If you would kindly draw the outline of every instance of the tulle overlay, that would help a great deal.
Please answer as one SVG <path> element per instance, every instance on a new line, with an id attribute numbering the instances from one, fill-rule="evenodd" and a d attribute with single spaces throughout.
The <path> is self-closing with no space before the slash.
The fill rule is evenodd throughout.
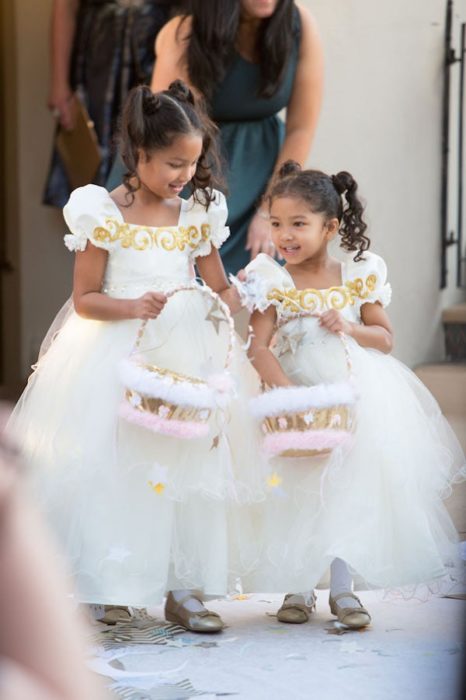
<path id="1" fill-rule="evenodd" d="M 271 592 L 308 590 L 326 579 L 329 565 L 336 556 L 345 560 L 365 586 L 404 590 L 405 595 L 412 595 L 418 585 L 458 576 L 457 533 L 441 500 L 450 495 L 453 484 L 466 478 L 466 463 L 461 447 L 433 397 L 411 371 L 391 356 L 360 347 L 354 340 L 348 339 L 357 397 L 354 434 L 348 446 L 334 449 L 330 457 L 292 458 L 274 458 L 269 462 L 268 498 L 262 510 L 260 539 L 264 542 L 260 566 L 248 583 L 252 588 Z M 278 319 L 283 322 L 286 313 L 289 320 L 278 332 L 274 351 L 286 372 L 296 384 L 308 386 L 346 380 L 348 376 L 343 347 L 338 337 L 323 330 L 315 317 L 296 318 L 284 304 L 277 306 Z M 249 285 L 265 289 L 261 307 L 271 304 L 268 294 L 273 290 L 290 291 L 292 284 L 289 274 L 263 255 L 247 268 Z M 358 279 L 365 280 L 368 275 L 382 269 L 380 257 L 368 255 L 368 261 L 342 267 L 343 288 L 351 289 L 351 270 L 356 267 Z M 385 274 L 380 274 L 370 301 L 387 301 Z M 360 303 L 348 303 L 340 310 L 350 321 L 358 320 Z M 317 302 L 314 312 L 324 311 L 327 295 L 321 290 L 308 290 Z"/>
<path id="2" fill-rule="evenodd" d="M 119 363 L 130 356 L 141 321 L 102 322 L 83 319 L 71 310 L 40 360 L 13 415 L 12 423 L 31 462 L 32 487 L 64 546 L 81 601 L 145 606 L 159 603 L 168 589 L 199 588 L 209 595 L 221 595 L 233 589 L 236 578 L 250 573 L 258 555 L 252 529 L 252 504 L 263 499 L 264 479 L 258 459 L 260 434 L 245 416 L 245 405 L 256 389 L 256 379 L 237 338 L 231 371 L 235 390 L 232 402 L 211 414 L 208 436 L 187 440 L 161 435 L 126 421 L 120 415 L 125 390 L 119 378 Z M 181 292 L 170 299 L 159 318 L 148 323 L 139 351 L 152 364 L 201 379 L 223 369 L 228 343 L 227 323 L 209 321 L 212 301 L 197 292 Z M 110 252 L 110 274 L 104 283 L 115 297 L 135 298 L 148 289 L 167 290 L 178 284 L 193 284 L 191 250 L 129 250 L 118 244 Z M 214 216 L 210 214 L 211 236 L 215 245 Z M 108 196 L 102 188 L 99 194 L 108 206 Z M 91 236 L 95 222 L 88 228 Z"/>

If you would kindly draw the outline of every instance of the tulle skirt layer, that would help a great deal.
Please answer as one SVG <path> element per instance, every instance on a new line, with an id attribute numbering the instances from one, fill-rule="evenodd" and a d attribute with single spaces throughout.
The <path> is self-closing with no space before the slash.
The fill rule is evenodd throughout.
<path id="1" fill-rule="evenodd" d="M 260 591 L 305 591 L 321 582 L 334 558 L 341 557 L 368 586 L 387 588 L 410 587 L 449 575 L 457 558 L 457 533 L 441 500 L 451 493 L 452 484 L 466 477 L 464 455 L 456 438 L 434 399 L 413 373 L 395 359 L 374 350 L 365 350 L 352 341 L 350 346 L 354 369 L 354 381 L 359 397 L 356 408 L 356 427 L 350 446 L 336 449 L 328 458 L 274 458 L 269 465 L 268 498 L 262 508 L 259 539 L 264 543 L 259 569 L 248 584 Z M 339 339 L 322 331 L 316 342 L 298 346 L 294 353 L 288 350 L 279 358 L 285 369 L 299 383 L 308 385 L 345 379 L 347 375 L 342 347 Z"/>
<path id="2" fill-rule="evenodd" d="M 37 367 L 13 415 L 12 427 L 22 444 L 31 466 L 31 487 L 62 543 L 82 601 L 98 603 L 115 603 L 145 606 L 158 603 L 168 589 L 197 587 L 212 595 L 226 594 L 237 578 L 251 571 L 257 555 L 251 519 L 251 505 L 263 499 L 264 478 L 260 468 L 258 431 L 247 417 L 247 399 L 256 389 L 256 378 L 237 342 L 230 370 L 235 383 L 235 397 L 225 409 L 212 412 L 207 437 L 185 440 L 161 435 L 123 421 L 118 414 L 125 393 L 117 370 L 122 359 L 129 357 L 141 322 L 131 321 L 107 323 L 82 319 L 72 311 Z M 195 377 L 205 377 L 223 370 L 228 344 L 227 323 L 208 320 L 212 301 L 188 291 L 171 298 L 160 317 L 148 323 L 139 351 L 150 363 Z"/>

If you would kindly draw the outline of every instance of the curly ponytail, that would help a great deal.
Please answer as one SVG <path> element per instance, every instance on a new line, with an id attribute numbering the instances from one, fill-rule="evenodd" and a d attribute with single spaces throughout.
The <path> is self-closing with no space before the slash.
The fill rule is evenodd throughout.
<path id="1" fill-rule="evenodd" d="M 202 136 L 202 149 L 193 178 L 189 184 L 195 200 L 208 207 L 214 196 L 212 189 L 223 185 L 218 174 L 221 170 L 220 159 L 217 147 L 217 128 L 207 116 L 203 102 L 197 99 L 187 85 L 180 80 L 174 80 L 168 89 L 154 94 L 148 86 L 137 86 L 130 91 L 123 108 L 119 131 L 120 152 L 126 169 L 122 180 L 130 200 L 128 207 L 134 200 L 134 194 L 141 186 L 137 170 L 141 151 L 149 156 L 155 151 L 170 146 L 178 135 L 196 133 Z"/>
<path id="2" fill-rule="evenodd" d="M 364 235 L 367 228 L 367 224 L 363 220 L 362 216 L 364 211 L 364 207 L 357 195 L 358 184 L 350 173 L 346 171 L 342 171 L 331 177 L 333 185 L 338 193 L 345 198 L 346 204 L 343 208 L 343 212 L 341 220 L 340 231 L 342 239 L 342 247 L 349 251 L 358 251 L 354 259 L 356 261 L 362 259 L 362 253 L 370 248 L 370 239 Z"/>
<path id="3" fill-rule="evenodd" d="M 355 261 L 361 260 L 363 252 L 370 248 L 370 240 L 365 234 L 367 226 L 362 217 L 364 211 L 364 207 L 357 194 L 358 184 L 348 171 L 342 171 L 333 176 L 329 176 L 319 170 L 302 170 L 300 165 L 296 161 L 289 160 L 282 164 L 272 185 L 268 196 L 269 204 L 277 197 L 292 196 L 302 198 L 309 206 L 313 212 L 324 215 L 328 219 L 337 218 L 340 223 L 341 247 L 348 251 L 357 251 L 354 257 Z"/>

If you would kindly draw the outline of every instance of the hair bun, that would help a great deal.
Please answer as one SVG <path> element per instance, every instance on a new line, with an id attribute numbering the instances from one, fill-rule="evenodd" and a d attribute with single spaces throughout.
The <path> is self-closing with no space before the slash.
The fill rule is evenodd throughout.
<path id="1" fill-rule="evenodd" d="M 179 101 L 184 102 L 188 102 L 193 105 L 195 104 L 195 101 L 193 93 L 186 83 L 181 80 L 177 79 L 170 84 L 168 89 L 168 93 L 173 97 Z"/>
<path id="2" fill-rule="evenodd" d="M 293 160 L 286 160 L 281 166 L 278 172 L 278 178 L 284 178 L 292 175 L 296 175 L 302 171 L 301 167 L 299 163 Z"/>
<path id="3" fill-rule="evenodd" d="M 339 194 L 342 195 L 347 192 L 350 192 L 354 190 L 356 186 L 356 182 L 353 177 L 349 172 L 345 171 L 341 171 L 335 175 L 331 176 L 332 183 Z"/>
<path id="4" fill-rule="evenodd" d="M 156 113 L 160 109 L 161 105 L 161 101 L 159 95 L 153 93 L 148 86 L 141 86 L 138 88 L 141 92 L 142 96 L 142 108 L 145 115 L 150 116 Z"/>

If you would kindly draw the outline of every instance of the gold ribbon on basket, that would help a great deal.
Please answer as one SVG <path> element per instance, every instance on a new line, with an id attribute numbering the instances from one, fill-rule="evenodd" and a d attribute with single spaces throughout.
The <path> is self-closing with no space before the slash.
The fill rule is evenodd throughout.
<path id="1" fill-rule="evenodd" d="M 213 305 L 206 318 L 214 316 L 212 320 L 217 331 L 219 323 L 226 322 L 228 327 L 228 343 L 223 371 L 206 378 L 195 377 L 155 365 L 144 361 L 139 352 L 148 322 L 144 320 L 140 325 L 133 348 L 129 357 L 120 364 L 120 376 L 125 389 L 125 398 L 120 408 L 120 415 L 127 421 L 156 432 L 182 439 L 205 437 L 209 431 L 208 421 L 215 410 L 225 408 L 231 398 L 232 382 L 229 370 L 233 357 L 235 338 L 234 325 L 229 308 L 222 300 L 219 295 L 206 286 L 194 285 L 178 285 L 165 293 L 168 299 L 180 292 L 197 292 L 212 299 Z"/>

